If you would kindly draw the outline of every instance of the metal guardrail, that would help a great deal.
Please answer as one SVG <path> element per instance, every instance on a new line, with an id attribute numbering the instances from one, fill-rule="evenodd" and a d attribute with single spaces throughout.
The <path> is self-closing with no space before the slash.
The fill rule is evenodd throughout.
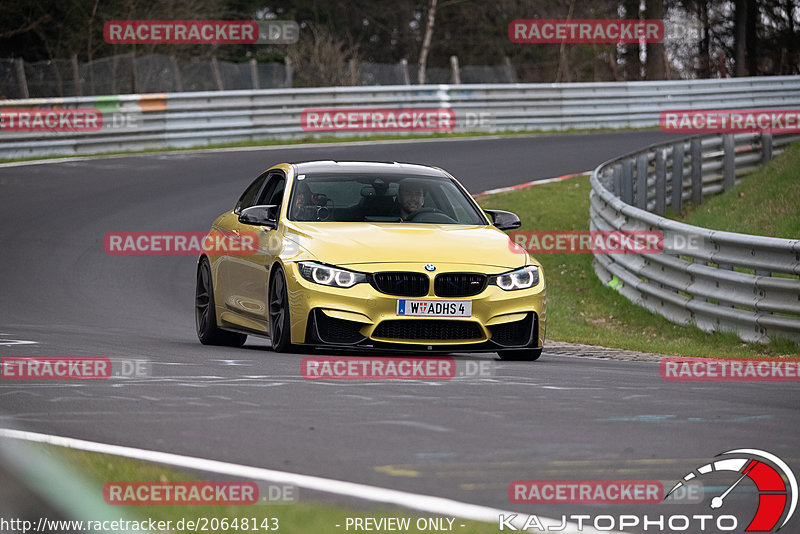
<path id="1" fill-rule="evenodd" d="M 738 176 L 768 161 L 792 142 L 800 139 L 798 134 L 727 134 L 688 138 L 672 143 L 654 145 L 643 150 L 616 158 L 599 166 L 591 176 L 590 224 L 591 230 L 661 231 L 664 239 L 664 251 L 652 254 L 594 254 L 594 269 L 599 278 L 634 303 L 679 324 L 693 324 L 707 332 L 721 331 L 736 332 L 743 341 L 766 342 L 773 338 L 787 338 L 800 341 L 800 239 L 782 239 L 712 230 L 685 224 L 662 217 L 668 205 L 679 211 L 687 199 L 699 204 L 704 196 L 728 189 L 734 185 Z"/>
<path id="2" fill-rule="evenodd" d="M 83 154 L 177 147 L 192 147 L 242 141 L 303 138 L 314 135 L 301 128 L 301 112 L 309 108 L 451 108 L 456 115 L 455 132 L 484 132 L 657 126 L 661 111 L 673 109 L 782 108 L 800 107 L 800 75 L 709 80 L 540 84 L 502 84 L 383 86 L 225 91 L 16 100 L 0 101 L 0 109 L 28 107 L 97 108 L 104 113 L 103 128 L 98 132 L 48 133 L 17 133 L 0 131 L 0 158 L 15 158 L 62 154 Z M 354 132 L 336 132 L 323 135 L 353 136 Z M 366 130 L 357 135 L 371 135 Z"/>

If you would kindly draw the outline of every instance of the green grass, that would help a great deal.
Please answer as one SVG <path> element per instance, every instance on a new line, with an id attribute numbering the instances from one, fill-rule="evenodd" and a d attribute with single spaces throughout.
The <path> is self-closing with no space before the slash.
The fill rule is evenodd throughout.
<path id="1" fill-rule="evenodd" d="M 0 163 L 57 159 L 76 157 L 126 155 L 169 152 L 180 152 L 210 149 L 248 147 L 257 147 L 312 144 L 321 143 L 347 143 L 386 140 L 400 141 L 418 139 L 433 139 L 499 136 L 564 135 L 583 133 L 595 133 L 625 131 L 635 131 L 654 130 L 655 128 L 600 128 L 596 129 L 536 130 L 489 132 L 477 132 L 414 134 L 399 135 L 395 134 L 381 134 L 377 135 L 340 137 L 336 136 L 308 136 L 296 139 L 267 139 L 207 145 L 184 148 L 163 148 L 134 151 L 114 151 L 95 154 L 84 154 L 37 156 L 18 158 L 0 158 Z"/>
<path id="2" fill-rule="evenodd" d="M 800 143 L 794 143 L 783 153 L 767 165 L 744 176 L 739 184 L 729 191 L 705 199 L 702 205 L 688 205 L 681 217 L 673 217 L 686 223 L 713 229 L 742 233 L 794 239 L 800 238 Z"/>
<path id="3" fill-rule="evenodd" d="M 543 265 L 547 287 L 547 339 L 682 356 L 713 357 L 795 355 L 800 351 L 800 347 L 791 341 L 777 340 L 765 345 L 743 342 L 734 334 L 721 333 L 707 334 L 695 327 L 677 325 L 630 302 L 614 290 L 603 285 L 592 270 L 592 254 L 541 254 L 535 256 Z M 523 222 L 521 230 L 589 230 L 589 176 L 541 185 L 514 192 L 492 195 L 481 198 L 478 202 L 485 208 L 505 209 L 517 213 Z"/>
<path id="4" fill-rule="evenodd" d="M 319 502 L 308 498 L 300 487 L 298 502 L 281 505 L 145 505 L 127 506 L 102 504 L 121 517 L 131 521 L 139 521 L 151 518 L 156 521 L 172 521 L 174 526 L 179 519 L 194 520 L 198 518 L 238 519 L 248 518 L 251 522 L 254 517 L 260 526 L 264 518 L 277 518 L 279 527 L 278 532 L 296 533 L 313 532 L 345 532 L 345 521 L 348 517 L 393 518 L 411 518 L 409 533 L 424 532 L 415 527 L 416 519 L 422 517 L 445 517 L 362 501 L 354 501 L 353 507 L 341 506 L 342 498 L 334 498 L 337 504 Z M 201 478 L 168 466 L 124 458 L 107 454 L 94 453 L 45 445 L 29 445 L 80 473 L 95 487 L 97 500 L 103 501 L 103 487 L 107 482 L 140 481 L 176 482 L 181 481 L 223 481 L 231 478 L 208 473 Z M 482 534 L 496 531 L 496 524 L 468 521 L 457 518 L 453 524 L 456 531 L 466 534 Z M 241 528 L 224 530 L 220 527 L 217 532 L 245 532 Z M 262 486 L 268 483 L 251 480 L 241 480 L 247 482 L 255 482 Z M 256 530 L 250 529 L 246 532 L 266 532 L 263 528 Z M 173 526 L 172 532 L 180 532 Z M 94 518 L 77 518 L 87 520 Z"/>

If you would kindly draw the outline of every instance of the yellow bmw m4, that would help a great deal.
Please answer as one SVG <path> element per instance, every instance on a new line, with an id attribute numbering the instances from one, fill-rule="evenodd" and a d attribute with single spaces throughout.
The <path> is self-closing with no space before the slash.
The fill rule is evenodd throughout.
<path id="1" fill-rule="evenodd" d="M 520 227 L 516 214 L 498 210 L 482 210 L 459 182 L 443 169 L 413 164 L 318 161 L 276 165 L 259 175 L 242 194 L 234 208 L 218 217 L 210 230 L 253 245 L 205 251 L 198 259 L 196 294 L 196 327 L 202 344 L 241 346 L 249 335 L 267 336 L 276 352 L 304 351 L 317 347 L 396 352 L 496 352 L 505 360 L 535 360 L 541 355 L 545 334 L 546 304 L 545 281 L 541 264 L 513 245 L 503 231 Z"/>

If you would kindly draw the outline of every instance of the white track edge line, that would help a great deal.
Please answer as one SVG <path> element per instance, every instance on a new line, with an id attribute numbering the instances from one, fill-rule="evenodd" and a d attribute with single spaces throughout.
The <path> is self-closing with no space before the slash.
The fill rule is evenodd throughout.
<path id="1" fill-rule="evenodd" d="M 15 439 L 87 451 L 112 455 L 249 479 L 257 479 L 289 484 L 313 490 L 366 500 L 391 504 L 436 514 L 492 523 L 497 523 L 501 514 L 508 516 L 515 513 L 499 509 L 466 503 L 444 498 L 424 495 L 356 483 L 225 462 L 124 446 L 114 445 L 60 436 L 10 429 L 0 428 L 0 437 Z M 542 516 L 537 516 L 544 527 L 559 527 L 563 522 Z M 581 532 L 588 534 L 598 534 L 597 530 L 584 528 Z M 576 528 L 577 524 L 567 523 L 569 528 Z M 513 524 L 522 524 L 521 516 Z M 528 515 L 516 513 L 520 516 Z"/>

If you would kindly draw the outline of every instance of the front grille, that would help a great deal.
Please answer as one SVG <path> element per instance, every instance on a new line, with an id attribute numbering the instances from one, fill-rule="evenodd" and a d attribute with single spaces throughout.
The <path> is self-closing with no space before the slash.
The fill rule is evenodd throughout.
<path id="1" fill-rule="evenodd" d="M 483 338 L 483 333 L 479 325 L 473 322 L 463 321 L 420 319 L 411 319 L 407 320 L 387 320 L 380 323 L 371 335 L 376 338 L 411 340 L 470 340 Z"/>
<path id="2" fill-rule="evenodd" d="M 535 313 L 530 313 L 522 320 L 497 325 L 489 326 L 491 334 L 491 341 L 495 342 L 499 345 L 507 347 L 512 347 L 525 346 L 531 338 L 532 328 L 536 327 L 532 324 Z M 534 331 L 533 335 L 534 339 L 538 333 Z"/>
<path id="3" fill-rule="evenodd" d="M 487 275 L 476 273 L 443 273 L 436 276 L 434 283 L 434 291 L 437 296 L 444 297 L 467 297 L 476 295 L 482 292 L 486 286 L 487 282 Z"/>
<path id="4" fill-rule="evenodd" d="M 370 275 L 370 281 L 371 285 L 380 292 L 396 296 L 413 297 L 427 296 L 429 287 L 429 279 L 427 275 L 421 273 L 405 272 L 381 272 Z"/>
<path id="5" fill-rule="evenodd" d="M 353 344 L 365 338 L 360 331 L 364 324 L 346 320 L 330 317 L 326 315 L 320 310 L 315 310 L 314 320 L 316 321 L 317 334 L 320 340 L 325 343 L 340 344 Z"/>

